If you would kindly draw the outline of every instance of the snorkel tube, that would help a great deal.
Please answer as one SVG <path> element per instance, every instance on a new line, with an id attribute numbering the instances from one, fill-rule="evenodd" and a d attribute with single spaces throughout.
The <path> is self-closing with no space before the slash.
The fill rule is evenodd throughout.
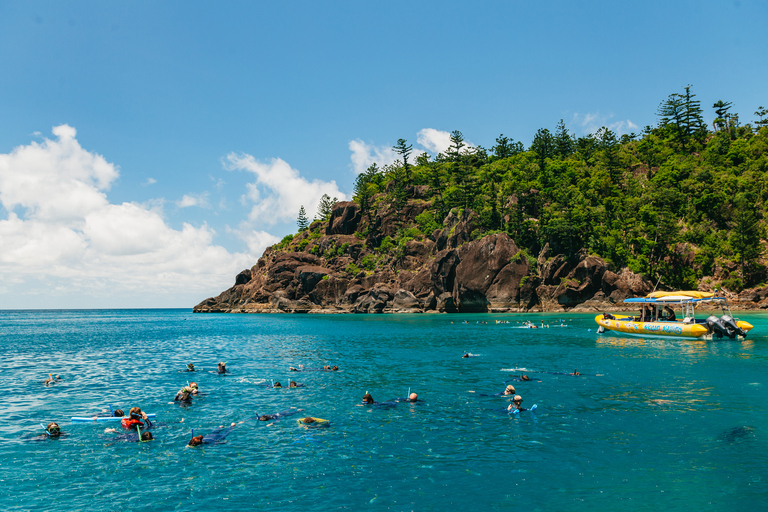
<path id="1" fill-rule="evenodd" d="M 50 437 L 52 437 L 51 436 L 50 432 L 49 432 L 47 427 L 41 423 L 40 424 L 40 425 L 44 430 L 47 436 Z"/>

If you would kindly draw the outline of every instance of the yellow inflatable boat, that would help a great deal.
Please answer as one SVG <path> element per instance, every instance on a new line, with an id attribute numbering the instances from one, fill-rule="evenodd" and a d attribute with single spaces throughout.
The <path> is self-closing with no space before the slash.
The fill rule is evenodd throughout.
<path id="1" fill-rule="evenodd" d="M 725 338 L 736 339 L 744 339 L 753 326 L 747 322 L 737 319 L 732 316 L 725 297 L 719 297 L 710 292 L 687 291 L 655 292 L 641 298 L 626 299 L 624 303 L 637 304 L 641 310 L 638 316 L 606 313 L 596 316 L 595 321 L 599 325 L 598 332 L 614 331 L 633 336 L 670 337 L 684 337 L 708 340 Z M 719 318 L 713 314 L 704 319 L 695 319 L 696 308 L 703 304 L 715 305 L 723 311 Z M 681 311 L 679 318 L 675 310 Z"/>

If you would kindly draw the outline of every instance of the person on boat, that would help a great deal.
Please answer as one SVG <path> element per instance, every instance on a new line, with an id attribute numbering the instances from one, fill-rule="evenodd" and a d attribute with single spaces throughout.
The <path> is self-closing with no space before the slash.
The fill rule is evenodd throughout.
<path id="1" fill-rule="evenodd" d="M 505 395 L 515 395 L 516 390 L 515 390 L 514 386 L 510 384 L 511 385 L 507 385 L 503 393 Z"/>
<path id="2" fill-rule="evenodd" d="M 665 306 L 663 311 L 667 312 L 666 320 L 669 321 L 674 321 L 676 320 L 676 316 L 673 309 L 669 306 Z"/>
<path id="3" fill-rule="evenodd" d="M 524 411 L 528 409 L 526 409 L 521 407 L 521 405 L 523 401 L 522 397 L 519 395 L 515 395 L 513 398 L 512 404 L 511 402 L 507 408 L 507 412 L 511 412 L 515 410 L 520 411 Z"/>
<path id="4" fill-rule="evenodd" d="M 187 368 L 185 371 L 190 372 L 194 372 L 195 370 L 194 364 L 192 363 L 188 363 Z"/>
<path id="5" fill-rule="evenodd" d="M 135 430 L 136 426 L 145 427 L 145 421 L 148 425 L 150 423 L 146 414 L 138 407 L 132 407 L 129 412 L 129 416 L 125 417 L 121 420 L 121 425 L 124 429 L 131 430 Z"/>
<path id="6" fill-rule="evenodd" d="M 224 374 L 228 372 L 227 368 L 226 367 L 226 363 L 224 362 L 219 362 L 218 365 L 218 373 L 220 374 Z"/>

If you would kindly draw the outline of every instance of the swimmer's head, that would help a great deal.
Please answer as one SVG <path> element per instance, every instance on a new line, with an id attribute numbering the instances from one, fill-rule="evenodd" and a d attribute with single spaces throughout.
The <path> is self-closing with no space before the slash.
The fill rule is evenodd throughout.
<path id="1" fill-rule="evenodd" d="M 225 362 L 219 362 L 218 365 L 218 371 L 219 373 L 223 373 L 227 371 Z"/>
<path id="2" fill-rule="evenodd" d="M 507 385 L 507 386 L 504 392 L 505 395 L 514 395 L 516 390 L 515 389 L 513 385 Z"/>
<path id="3" fill-rule="evenodd" d="M 327 370 L 331 370 L 331 366 L 327 365 L 326 365 L 322 367 L 324 368 L 322 369 Z"/>
<path id="4" fill-rule="evenodd" d="M 188 363 L 187 368 L 190 371 L 194 371 L 195 369 L 194 364 L 192 363 Z"/>
<path id="5" fill-rule="evenodd" d="M 519 395 L 515 395 L 513 399 L 513 403 L 518 404 L 522 403 L 523 400 L 521 396 Z"/>
<path id="6" fill-rule="evenodd" d="M 410 402 L 414 402 L 417 401 L 418 397 L 417 393 L 414 392 L 409 395 L 408 399 Z"/>
<path id="7" fill-rule="evenodd" d="M 466 353 L 461 357 L 465 358 L 469 358 L 469 354 L 467 353 Z"/>
<path id="8" fill-rule="evenodd" d="M 274 418 L 270 415 L 263 415 L 258 418 L 259 421 L 268 421 Z"/>
<path id="9" fill-rule="evenodd" d="M 280 382 L 275 382 L 274 384 L 274 388 L 280 388 L 282 387 Z"/>
<path id="10" fill-rule="evenodd" d="M 367 393 L 363 396 L 362 401 L 362 402 L 366 404 L 370 404 L 374 403 L 374 400 L 372 396 L 368 393 Z"/>
<path id="11" fill-rule="evenodd" d="M 203 436 L 195 436 L 188 442 L 188 446 L 199 446 L 203 441 Z"/>
<path id="12" fill-rule="evenodd" d="M 195 382 L 191 382 L 189 385 L 189 387 L 195 390 L 199 389 L 198 388 L 198 384 Z"/>
<path id="13" fill-rule="evenodd" d="M 522 376 L 521 374 L 521 380 L 524 381 L 528 381 L 531 379 L 528 376 L 523 374 Z"/>
<path id="14" fill-rule="evenodd" d="M 336 365 L 334 365 L 331 369 L 334 371 L 338 371 L 339 369 L 340 368 Z"/>
<path id="15" fill-rule="evenodd" d="M 60 435 L 61 434 L 61 430 L 59 426 L 56 422 L 52 422 L 47 425 L 46 430 L 51 437 L 56 437 Z"/>
<path id="16" fill-rule="evenodd" d="M 303 424 L 310 424 L 315 422 L 314 418 L 310 417 L 306 417 L 301 420 Z"/>
<path id="17" fill-rule="evenodd" d="M 142 414 L 141 408 L 137 407 L 132 407 L 129 412 L 129 415 L 133 418 L 140 418 Z"/>
<path id="18" fill-rule="evenodd" d="M 291 388 L 295 388 L 297 387 L 297 383 L 294 381 L 290 381 L 289 387 Z"/>
<path id="19" fill-rule="evenodd" d="M 121 409 L 117 409 L 115 410 L 114 411 L 114 417 L 124 417 L 125 415 L 123 410 Z"/>
<path id="20" fill-rule="evenodd" d="M 153 436 L 152 433 L 147 431 L 148 432 L 143 432 L 141 435 L 141 441 L 149 441 L 153 440 Z"/>

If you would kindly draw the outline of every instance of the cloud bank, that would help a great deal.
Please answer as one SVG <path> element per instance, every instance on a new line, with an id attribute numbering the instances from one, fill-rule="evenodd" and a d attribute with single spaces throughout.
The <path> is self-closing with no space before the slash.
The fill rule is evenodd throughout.
<path id="1" fill-rule="evenodd" d="M 335 197 L 340 201 L 347 200 L 347 195 L 340 191 L 335 181 L 326 182 L 321 180 L 309 181 L 282 159 L 275 158 L 262 162 L 247 154 L 230 153 L 225 160 L 225 169 L 245 171 L 253 174 L 255 181 L 247 185 L 247 191 L 242 200 L 251 206 L 248 221 L 249 225 L 256 229 L 273 226 L 278 223 L 295 222 L 300 209 L 303 205 L 310 220 L 316 212 L 318 204 L 324 193 L 331 198 Z"/>
<path id="2" fill-rule="evenodd" d="M 67 124 L 52 129 L 54 137 L 15 148 L 9 154 L 0 154 L 0 203 L 7 214 L 0 223 L 0 308 L 33 307 L 115 307 L 111 300 L 152 297 L 160 301 L 156 306 L 188 306 L 190 303 L 163 303 L 163 298 L 193 295 L 201 299 L 231 284 L 232 276 L 255 262 L 254 254 L 232 253 L 213 243 L 215 232 L 206 225 L 197 227 L 184 223 L 181 229 L 174 229 L 167 224 L 159 207 L 149 207 L 135 203 L 111 204 L 106 194 L 119 175 L 119 168 L 100 155 L 82 148 L 76 138 L 76 130 Z M 190 200 L 182 199 L 180 206 L 190 206 Z M 60 303 L 67 296 L 71 303 Z M 200 205 L 201 197 L 193 201 Z"/>

